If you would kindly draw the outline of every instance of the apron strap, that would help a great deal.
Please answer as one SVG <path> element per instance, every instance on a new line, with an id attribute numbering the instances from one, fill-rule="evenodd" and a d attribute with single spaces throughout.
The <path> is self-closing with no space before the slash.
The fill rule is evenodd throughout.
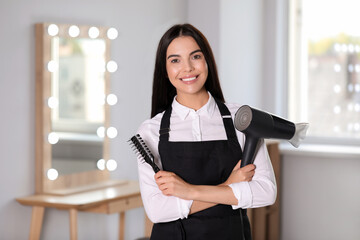
<path id="1" fill-rule="evenodd" d="M 160 141 L 167 141 L 169 140 L 170 124 L 170 120 L 172 109 L 171 104 L 165 112 L 163 116 L 161 121 L 159 133 L 160 137 Z"/>
<path id="2" fill-rule="evenodd" d="M 225 104 L 215 99 L 216 102 L 218 106 L 220 112 L 222 116 L 224 125 L 226 132 L 228 140 L 237 140 L 235 129 L 230 111 L 228 109 Z"/>
<path id="3" fill-rule="evenodd" d="M 222 117 L 225 129 L 228 140 L 237 140 L 235 129 L 230 111 L 228 109 L 225 104 L 215 99 L 216 102 Z M 164 114 L 161 121 L 159 133 L 161 142 L 162 141 L 168 141 L 169 139 L 170 125 L 170 120 L 172 109 L 171 105 L 170 105 Z"/>

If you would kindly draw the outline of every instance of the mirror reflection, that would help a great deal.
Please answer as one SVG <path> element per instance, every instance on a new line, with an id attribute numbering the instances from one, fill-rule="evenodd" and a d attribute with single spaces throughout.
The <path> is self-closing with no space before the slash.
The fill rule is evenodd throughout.
<path id="1" fill-rule="evenodd" d="M 51 74 L 51 96 L 48 100 L 48 105 L 51 109 L 51 134 L 49 134 L 49 141 L 52 145 L 52 158 L 51 167 L 57 171 L 59 175 L 63 175 L 87 171 L 98 170 L 104 157 L 104 140 L 110 130 L 106 126 L 105 104 L 115 104 L 117 99 L 115 95 L 107 95 L 106 82 L 105 78 L 106 74 L 106 63 L 108 51 L 106 39 L 99 37 L 100 33 L 99 29 L 95 27 L 88 28 L 87 37 L 82 34 L 79 27 L 73 25 L 65 29 L 58 28 L 58 25 L 53 24 L 48 27 L 48 33 L 51 37 L 50 46 L 51 51 L 50 60 L 47 67 Z M 113 129 L 111 137 L 116 136 Z"/>

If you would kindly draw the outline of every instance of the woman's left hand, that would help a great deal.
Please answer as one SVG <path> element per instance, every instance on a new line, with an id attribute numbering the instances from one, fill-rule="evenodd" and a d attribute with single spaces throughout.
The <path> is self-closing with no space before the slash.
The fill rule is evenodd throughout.
<path id="1" fill-rule="evenodd" d="M 175 196 L 180 198 L 189 200 L 191 199 L 190 194 L 191 196 L 191 187 L 192 185 L 186 182 L 181 178 L 174 173 L 172 172 L 162 171 L 160 171 L 156 173 L 154 177 L 157 185 L 164 195 L 169 196 Z"/>

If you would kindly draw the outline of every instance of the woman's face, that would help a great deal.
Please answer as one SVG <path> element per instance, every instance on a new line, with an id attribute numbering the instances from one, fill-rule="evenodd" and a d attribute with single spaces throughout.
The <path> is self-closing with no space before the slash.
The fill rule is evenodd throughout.
<path id="1" fill-rule="evenodd" d="M 208 69 L 206 61 L 204 56 L 200 48 L 196 42 L 192 37 L 188 36 L 181 36 L 173 40 L 168 47 L 166 55 L 166 66 L 168 77 L 170 81 L 177 91 L 178 98 L 184 96 L 191 94 L 201 94 L 206 93 L 205 84 L 206 80 L 208 76 Z"/>

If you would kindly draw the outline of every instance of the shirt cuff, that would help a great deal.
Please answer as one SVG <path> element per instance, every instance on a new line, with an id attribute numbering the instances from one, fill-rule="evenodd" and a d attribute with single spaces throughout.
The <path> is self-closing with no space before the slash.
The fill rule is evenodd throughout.
<path id="1" fill-rule="evenodd" d="M 237 182 L 239 183 L 234 183 L 229 185 L 238 201 L 238 204 L 236 205 L 232 205 L 233 210 L 234 209 L 243 208 L 248 208 L 252 206 L 252 194 L 249 183 L 247 182 Z"/>
<path id="2" fill-rule="evenodd" d="M 192 203 L 193 203 L 193 200 L 186 200 L 178 198 L 177 199 L 177 200 L 180 216 L 181 219 L 186 218 L 188 217 Z"/>

